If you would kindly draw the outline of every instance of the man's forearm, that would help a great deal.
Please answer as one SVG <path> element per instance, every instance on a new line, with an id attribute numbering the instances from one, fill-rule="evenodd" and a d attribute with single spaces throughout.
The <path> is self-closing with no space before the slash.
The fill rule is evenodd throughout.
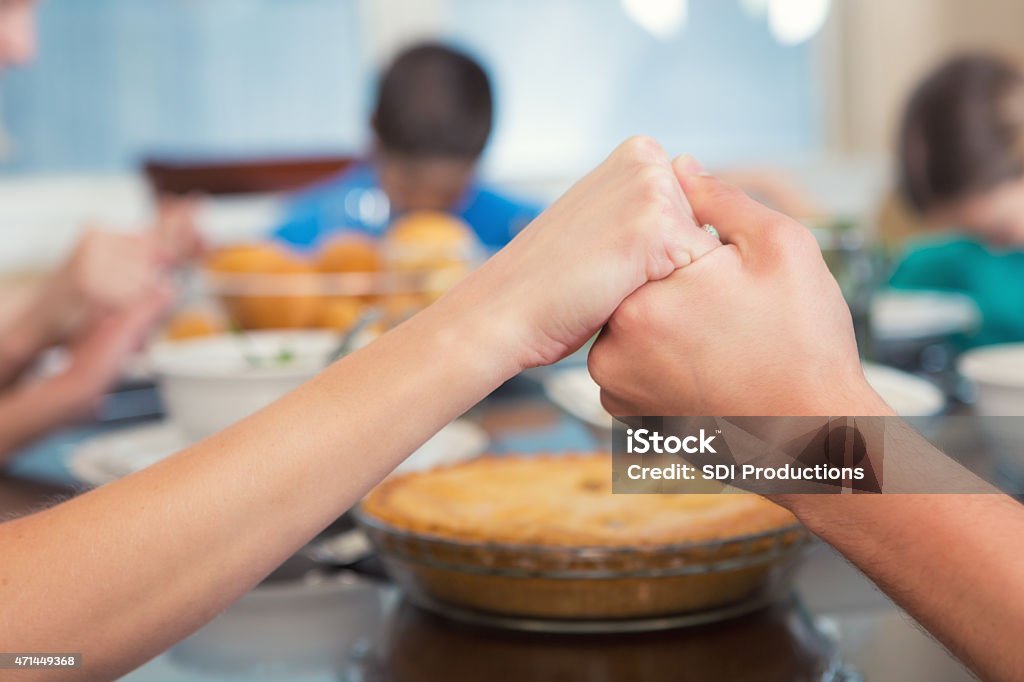
<path id="1" fill-rule="evenodd" d="M 786 500 L 787 505 L 815 533 L 842 553 L 948 648 L 987 680 L 1018 680 L 1024 678 L 1024 649 L 1006 646 L 1010 634 L 1024 631 L 1024 564 L 1019 551 L 1020 538 L 1024 535 L 1024 508 L 1010 497 L 998 494 L 918 495 L 796 495 Z"/>
<path id="2" fill-rule="evenodd" d="M 877 468 L 883 472 L 883 494 L 831 494 L 782 496 L 776 500 L 790 508 L 809 529 L 842 553 L 957 656 L 986 679 L 1019 681 L 1024 673 L 1024 652 L 1005 646 L 1006 634 L 1024 627 L 1024 565 L 1015 547 L 1024 531 L 1024 507 L 965 470 L 892 413 L 887 407 L 870 396 L 845 407 L 853 413 L 882 415 L 869 422 L 876 436 L 868 440 L 883 445 L 881 452 L 870 453 Z"/>
<path id="3" fill-rule="evenodd" d="M 0 526 L 0 640 L 13 650 L 81 650 L 89 662 L 87 679 L 112 678 L 148 659 L 204 623 L 245 592 L 356 501 L 440 427 L 466 410 L 515 371 L 487 348 L 488 341 L 459 324 L 448 324 L 442 304 L 326 370 L 320 377 L 240 424 L 152 467 L 45 512 Z M 73 568 L 66 566 L 67 557 L 75 557 Z"/>

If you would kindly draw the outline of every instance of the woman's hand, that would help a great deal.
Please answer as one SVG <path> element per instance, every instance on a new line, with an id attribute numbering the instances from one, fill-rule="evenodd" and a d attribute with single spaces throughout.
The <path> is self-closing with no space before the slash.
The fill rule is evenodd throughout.
<path id="1" fill-rule="evenodd" d="M 853 415 L 886 414 L 890 411 L 868 385 L 862 373 L 848 308 L 812 234 L 796 221 L 760 205 L 736 189 L 704 174 L 690 174 L 680 167 L 679 180 L 699 222 L 714 224 L 727 245 L 663 280 L 646 285 L 620 305 L 592 350 L 589 359 L 590 372 L 602 388 L 602 403 L 616 416 L 668 415 L 760 416 L 765 415 Z"/>
<path id="2" fill-rule="evenodd" d="M 501 349 L 510 374 L 528 367 L 551 363 L 574 351 L 599 330 L 623 299 L 647 281 L 661 279 L 720 245 L 716 240 L 697 226 L 665 152 L 655 141 L 637 136 L 623 143 L 596 169 L 581 180 L 502 250 L 446 297 L 439 309 L 475 312 Z"/>

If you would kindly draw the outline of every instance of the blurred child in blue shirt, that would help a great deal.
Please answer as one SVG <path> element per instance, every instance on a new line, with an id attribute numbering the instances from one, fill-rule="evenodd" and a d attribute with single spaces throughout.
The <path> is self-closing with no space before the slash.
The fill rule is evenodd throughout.
<path id="1" fill-rule="evenodd" d="M 460 217 L 473 229 L 482 243 L 491 249 L 501 248 L 540 212 L 540 207 L 510 198 L 476 181 L 475 173 L 492 128 L 493 104 L 490 80 L 482 67 L 469 56 L 440 44 L 420 44 L 401 53 L 386 70 L 380 82 L 372 122 L 374 141 L 369 158 L 331 179 L 294 196 L 289 205 L 284 223 L 275 230 L 274 237 L 300 249 L 314 249 L 326 236 L 342 231 L 355 231 L 380 234 L 394 217 L 413 210 L 445 211 Z"/>

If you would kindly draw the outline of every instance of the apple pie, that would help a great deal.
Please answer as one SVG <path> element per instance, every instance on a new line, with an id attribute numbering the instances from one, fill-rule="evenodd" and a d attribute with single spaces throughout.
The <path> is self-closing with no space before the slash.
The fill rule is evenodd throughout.
<path id="1" fill-rule="evenodd" d="M 393 477 L 373 490 L 361 506 L 359 517 L 395 579 L 416 599 L 511 616 L 564 619 L 608 619 L 653 617 L 708 609 L 749 599 L 763 592 L 783 568 L 791 563 L 807 534 L 788 511 L 754 494 L 612 494 L 610 454 L 598 454 L 486 457 L 434 470 Z"/>

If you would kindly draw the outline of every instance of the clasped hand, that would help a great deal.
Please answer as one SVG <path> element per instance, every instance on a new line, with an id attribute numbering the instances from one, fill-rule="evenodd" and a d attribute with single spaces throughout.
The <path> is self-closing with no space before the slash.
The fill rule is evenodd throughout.
<path id="1" fill-rule="evenodd" d="M 603 403 L 614 415 L 824 415 L 888 413 L 888 409 L 867 385 L 860 366 L 850 313 L 811 233 L 799 223 L 764 206 L 708 174 L 690 156 L 671 161 L 657 143 L 644 137 L 626 141 L 450 296 L 447 305 L 467 306 L 486 312 L 489 341 L 503 340 L 508 373 L 561 359 L 604 327 L 589 357 L 590 372 L 601 386 Z M 705 223 L 717 227 L 721 240 L 701 228 Z"/>
<path id="2" fill-rule="evenodd" d="M 602 387 L 602 403 L 611 413 L 620 416 L 657 415 L 803 415 L 807 416 L 892 414 L 890 410 L 867 383 L 861 367 L 849 310 L 811 232 L 798 222 L 761 205 L 737 189 L 709 176 L 692 158 L 675 161 L 676 176 L 692 210 L 681 222 L 679 230 L 692 230 L 703 223 L 715 226 L 724 244 L 664 278 L 644 285 L 618 305 L 588 357 L 591 374 Z"/>

